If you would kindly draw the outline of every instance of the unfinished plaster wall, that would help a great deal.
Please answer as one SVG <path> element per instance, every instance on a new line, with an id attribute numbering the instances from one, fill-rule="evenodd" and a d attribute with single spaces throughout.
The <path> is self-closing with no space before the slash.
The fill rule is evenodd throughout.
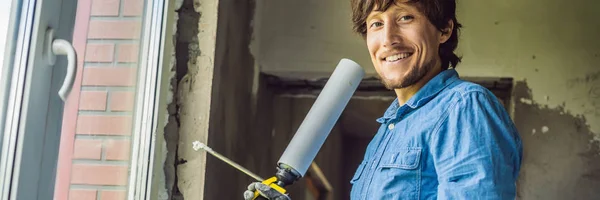
<path id="1" fill-rule="evenodd" d="M 183 0 L 178 10 L 178 16 L 175 54 L 177 59 L 176 68 L 176 83 L 174 87 L 177 91 L 175 98 L 177 115 L 172 119 L 179 128 L 176 135 L 165 135 L 170 156 L 174 156 L 175 174 L 172 190 L 172 195 L 181 195 L 173 197 L 188 199 L 202 199 L 205 191 L 206 154 L 197 152 L 192 149 L 193 141 L 200 141 L 206 143 L 209 133 L 209 123 L 212 99 L 210 95 L 213 91 L 213 81 L 217 27 L 218 1 L 210 0 Z"/>
<path id="2" fill-rule="evenodd" d="M 519 195 L 524 199 L 598 199 L 600 186 L 600 155 L 598 149 L 598 141 L 600 134 L 600 80 L 598 76 L 600 72 L 600 40 L 596 39 L 600 32 L 600 23 L 594 15 L 600 7 L 600 2 L 587 0 L 568 1 L 529 1 L 494 2 L 486 5 L 479 1 L 465 1 L 459 4 L 459 14 L 466 26 L 460 51 L 464 56 L 464 64 L 461 72 L 468 75 L 491 76 L 497 75 L 514 77 L 517 82 L 514 91 L 515 108 L 513 116 L 525 144 L 523 169 L 520 178 Z"/>
<path id="3" fill-rule="evenodd" d="M 518 0 L 496 1 L 458 0 L 458 17 L 464 28 L 461 35 L 458 52 L 464 59 L 457 69 L 462 76 L 477 77 L 513 77 L 515 82 L 511 114 L 523 138 L 525 148 L 522 172 L 519 182 L 519 196 L 523 199 L 596 199 L 600 197 L 597 192 L 600 188 L 600 155 L 597 147 L 600 140 L 600 43 L 597 37 L 600 33 L 600 23 L 597 19 L 597 11 L 600 7 L 600 2 L 593 0 L 560 1 L 556 0 Z M 261 72 L 279 75 L 321 77 L 328 76 L 342 57 L 351 58 L 363 66 L 370 75 L 375 75 L 362 38 L 351 32 L 349 0 L 328 1 L 310 0 L 300 2 L 291 0 L 262 0 L 258 5 L 254 24 L 261 25 L 254 31 L 253 52 Z"/>
<path id="4" fill-rule="evenodd" d="M 600 168 L 599 145 L 597 141 L 590 142 L 592 133 L 587 125 L 585 118 L 571 113 L 563 108 L 554 109 L 534 102 L 518 102 L 515 108 L 515 121 L 520 122 L 516 124 L 521 133 L 524 144 L 529 146 L 525 148 L 523 170 L 520 176 L 518 195 L 524 199 L 596 199 L 600 197 L 599 190 Z M 526 98 L 531 98 L 531 91 L 526 82 L 518 82 L 515 88 L 515 97 Z"/>

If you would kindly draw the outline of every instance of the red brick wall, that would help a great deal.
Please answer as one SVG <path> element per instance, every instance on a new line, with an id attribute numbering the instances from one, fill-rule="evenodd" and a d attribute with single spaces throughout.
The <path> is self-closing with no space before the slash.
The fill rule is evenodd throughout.
<path id="1" fill-rule="evenodd" d="M 141 15 L 143 11 L 143 0 L 79 0 L 83 6 L 78 6 L 77 18 L 80 23 L 76 23 L 74 41 L 79 58 L 83 59 L 78 69 L 82 71 L 73 93 L 77 95 L 68 101 L 66 107 L 74 106 L 78 109 L 70 110 L 66 109 L 64 121 L 68 122 L 74 120 L 73 128 L 63 127 L 63 135 L 61 141 L 61 150 L 59 158 L 59 172 L 57 176 L 57 182 L 56 197 L 77 200 L 117 200 L 126 199 L 129 174 L 133 110 L 137 77 L 139 44 L 142 22 Z M 77 43 L 76 35 L 83 32 L 88 32 L 81 41 Z M 60 167 L 64 167 L 69 172 L 61 173 Z"/>

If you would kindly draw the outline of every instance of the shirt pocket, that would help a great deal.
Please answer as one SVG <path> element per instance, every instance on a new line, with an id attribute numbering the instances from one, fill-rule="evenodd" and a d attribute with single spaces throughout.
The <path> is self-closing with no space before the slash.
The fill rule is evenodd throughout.
<path id="1" fill-rule="evenodd" d="M 396 151 L 390 153 L 384 156 L 383 160 L 381 162 L 380 168 L 395 168 L 409 170 L 413 170 L 418 168 L 420 163 L 421 151 L 421 147 L 406 147 L 404 148 L 397 148 Z"/>
<path id="2" fill-rule="evenodd" d="M 419 147 L 405 147 L 401 148 L 394 148 L 394 151 L 384 154 L 380 162 L 379 169 L 378 183 L 381 184 L 378 188 L 379 188 L 383 198 L 388 199 L 418 199 L 420 191 L 421 179 L 421 153 L 422 149 Z"/>

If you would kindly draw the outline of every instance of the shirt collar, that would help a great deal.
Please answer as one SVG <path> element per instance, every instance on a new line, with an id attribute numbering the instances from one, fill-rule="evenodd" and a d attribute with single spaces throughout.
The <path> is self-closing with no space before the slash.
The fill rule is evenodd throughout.
<path id="1" fill-rule="evenodd" d="M 387 123 L 388 121 L 396 118 L 399 110 L 402 109 L 415 109 L 422 106 L 428 102 L 432 99 L 443 89 L 459 78 L 458 74 L 455 69 L 448 69 L 441 72 L 433 78 L 427 83 L 412 97 L 401 107 L 399 106 L 397 97 L 391 104 L 382 117 L 376 120 L 377 122 L 382 123 Z"/>

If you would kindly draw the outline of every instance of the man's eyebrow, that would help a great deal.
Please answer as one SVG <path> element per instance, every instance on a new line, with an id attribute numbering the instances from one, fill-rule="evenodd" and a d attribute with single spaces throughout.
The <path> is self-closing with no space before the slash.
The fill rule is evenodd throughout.
<path id="1" fill-rule="evenodd" d="M 392 9 L 396 12 L 409 12 L 410 10 L 411 9 L 407 9 L 406 6 L 402 5 L 401 6 L 397 6 L 393 8 L 390 9 Z"/>
<path id="2" fill-rule="evenodd" d="M 384 12 L 380 11 L 372 11 L 367 17 L 365 21 L 367 21 L 367 22 L 373 18 L 375 18 L 382 14 Z"/>
<path id="3" fill-rule="evenodd" d="M 368 21 L 373 18 L 377 17 L 386 11 L 383 11 L 373 10 L 367 17 L 365 21 Z M 387 9 L 390 10 L 390 9 L 394 12 L 411 12 L 409 8 L 408 10 L 405 6 L 395 6 L 397 7 L 389 8 Z"/>

